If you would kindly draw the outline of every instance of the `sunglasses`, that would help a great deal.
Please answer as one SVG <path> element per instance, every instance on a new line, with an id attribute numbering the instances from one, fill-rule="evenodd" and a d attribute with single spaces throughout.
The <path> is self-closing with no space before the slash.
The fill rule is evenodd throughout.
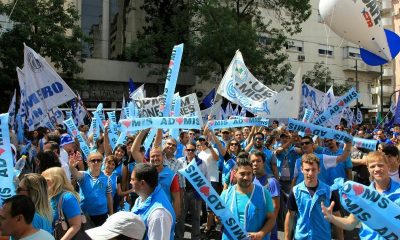
<path id="1" fill-rule="evenodd" d="M 231 132 L 222 132 L 222 134 L 229 134 Z"/>
<path id="2" fill-rule="evenodd" d="M 263 141 L 265 139 L 263 138 L 254 138 L 254 140 L 258 141 L 256 140 L 260 141 Z"/>
<path id="3" fill-rule="evenodd" d="M 94 163 L 101 163 L 102 161 L 102 159 L 92 159 L 90 160 L 89 161 L 89 162 Z"/>
<path id="4" fill-rule="evenodd" d="M 186 149 L 186 151 L 191 152 L 195 152 L 197 150 L 195 149 Z"/>
<path id="5" fill-rule="evenodd" d="M 302 146 L 311 144 L 311 142 L 301 142 L 301 144 Z"/>
<path id="6" fill-rule="evenodd" d="M 199 138 L 198 141 L 202 142 L 203 141 L 207 141 L 205 139 L 201 138 Z"/>
<path id="7" fill-rule="evenodd" d="M 230 143 L 230 146 L 238 146 L 238 143 Z"/>
<path id="8" fill-rule="evenodd" d="M 16 193 L 25 192 L 23 191 L 28 192 L 29 192 L 29 189 L 23 189 L 22 187 L 18 186 L 16 189 Z"/>

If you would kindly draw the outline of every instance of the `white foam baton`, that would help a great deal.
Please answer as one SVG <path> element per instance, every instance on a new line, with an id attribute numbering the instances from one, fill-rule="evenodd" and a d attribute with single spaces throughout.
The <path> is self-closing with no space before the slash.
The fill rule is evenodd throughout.
<path id="1" fill-rule="evenodd" d="M 366 139 L 355 137 L 353 137 L 353 145 L 359 148 L 364 148 L 372 151 L 376 151 L 377 147 L 378 141 L 374 139 Z"/>
<path id="2" fill-rule="evenodd" d="M 73 117 L 71 117 L 64 121 L 63 121 L 64 123 L 67 127 L 73 138 L 77 138 L 81 149 L 86 158 L 88 157 L 90 153 L 90 149 L 78 130 L 72 118 Z"/>
<path id="3" fill-rule="evenodd" d="M 3 202 L 3 200 L 12 196 L 15 195 L 15 187 L 13 182 L 14 174 L 13 170 L 14 170 L 12 153 L 11 150 L 9 130 L 8 124 L 9 118 L 9 113 L 0 114 L 0 206 Z"/>
<path id="4" fill-rule="evenodd" d="M 232 128 L 248 126 L 268 126 L 269 124 L 269 119 L 265 119 L 260 117 L 252 117 L 254 118 L 248 117 L 235 117 L 234 119 L 222 120 L 211 120 L 207 122 L 208 127 L 212 130 L 226 128 Z"/>
<path id="5" fill-rule="evenodd" d="M 179 170 L 179 173 L 183 175 L 192 185 L 194 189 L 198 192 L 201 197 L 206 203 L 209 208 L 221 219 L 221 223 L 224 225 L 224 229 L 228 232 L 230 236 L 237 240 L 248 239 L 247 234 L 236 217 L 232 213 L 225 205 L 218 194 L 211 185 L 209 181 L 205 177 L 198 167 L 196 161 L 192 160 L 190 164 L 184 169 Z"/>
<path id="6" fill-rule="evenodd" d="M 323 139 L 333 139 L 337 141 L 349 142 L 352 141 L 353 137 L 349 134 L 345 132 L 339 131 L 309 123 L 306 123 L 296 120 L 290 118 L 288 122 L 288 130 L 298 131 L 303 132 L 306 134 L 310 134 L 319 136 Z"/>
<path id="7" fill-rule="evenodd" d="M 346 181 L 345 183 L 343 178 L 337 178 L 331 188 L 331 190 L 339 190 L 340 197 L 342 206 L 364 224 L 379 234 L 385 239 L 400 239 L 400 207 L 391 200 L 400 197 L 398 192 L 391 195 L 385 196 L 379 193 L 374 189 L 352 181 Z"/>

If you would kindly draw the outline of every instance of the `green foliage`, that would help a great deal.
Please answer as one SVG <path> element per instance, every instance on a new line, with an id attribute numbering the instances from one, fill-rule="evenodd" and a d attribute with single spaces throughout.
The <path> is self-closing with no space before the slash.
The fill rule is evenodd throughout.
<path id="1" fill-rule="evenodd" d="M 286 0 L 258 1 L 250 0 L 222 1 L 212 0 L 202 1 L 144 0 L 143 8 L 147 14 L 146 21 L 148 25 L 139 34 L 138 39 L 129 50 L 130 59 L 144 63 L 161 63 L 166 65 L 173 45 L 181 42 L 185 43 L 183 65 L 190 66 L 201 79 L 208 79 L 213 75 L 222 76 L 238 48 L 242 53 L 246 64 L 255 76 L 260 80 L 266 83 L 281 82 L 285 80 L 290 68 L 290 64 L 284 62 L 288 56 L 281 50 L 285 45 L 287 35 L 298 33 L 301 29 L 300 24 L 310 16 L 311 12 L 309 0 Z"/>
<path id="2" fill-rule="evenodd" d="M 320 63 L 316 63 L 313 67 L 313 69 L 307 72 L 303 75 L 303 81 L 309 85 L 321 91 L 326 92 L 329 88 L 332 84 L 333 85 L 333 89 L 336 96 L 338 96 L 342 95 L 346 92 L 351 88 L 351 85 L 347 83 L 347 82 L 343 85 L 334 84 L 334 80 L 331 76 L 331 72 L 328 67 L 326 67 L 325 63 L 321 62 Z"/>
<path id="3" fill-rule="evenodd" d="M 28 1 L 18 1 L 12 13 L 10 21 L 14 23 L 13 29 L 4 29 L 3 24 L 0 39 L 1 50 L 0 48 L 0 79 L 1 83 L 6 89 L 10 88 L 14 88 L 18 85 L 17 81 L 16 66 L 22 67 L 23 63 L 23 43 L 30 47 L 40 54 L 44 57 L 49 57 L 56 67 L 61 70 L 66 78 L 72 78 L 74 74 L 81 72 L 82 70 L 79 63 L 84 61 L 80 56 L 80 52 L 82 48 L 82 41 L 85 40 L 81 29 L 78 24 L 79 15 L 74 5 L 66 4 L 64 0 L 32 0 Z M 8 4 L 0 3 L 0 13 L 9 16 L 16 1 L 12 1 Z"/>

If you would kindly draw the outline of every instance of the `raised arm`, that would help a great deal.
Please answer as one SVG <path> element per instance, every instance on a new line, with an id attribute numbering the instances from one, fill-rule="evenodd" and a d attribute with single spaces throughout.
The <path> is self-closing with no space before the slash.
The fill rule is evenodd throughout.
<path id="1" fill-rule="evenodd" d="M 157 129 L 157 131 L 153 145 L 153 147 L 163 147 L 161 146 L 162 144 L 162 140 L 163 136 L 162 129 Z"/>
<path id="2" fill-rule="evenodd" d="M 343 153 L 337 157 L 336 161 L 339 163 L 339 162 L 343 162 L 346 161 L 346 160 L 350 155 L 352 147 L 352 142 L 350 141 L 345 143 Z"/>
<path id="3" fill-rule="evenodd" d="M 225 156 L 226 152 L 226 148 L 223 147 L 221 142 L 218 138 L 213 131 L 210 131 L 211 136 L 213 140 L 217 145 L 217 147 L 222 156 Z"/>
<path id="4" fill-rule="evenodd" d="M 138 163 L 144 162 L 143 161 L 143 156 L 140 151 L 140 148 L 143 140 L 147 133 L 148 133 L 149 129 L 144 129 L 137 135 L 132 145 L 131 150 L 131 154 L 134 160 Z"/>
<path id="5" fill-rule="evenodd" d="M 76 152 L 78 153 L 71 154 L 69 157 L 69 166 L 72 177 L 78 181 L 80 181 L 83 177 L 83 172 L 77 170 L 77 168 L 76 168 L 79 162 L 82 161 L 82 157 L 81 157 L 80 153 Z"/>
<path id="6" fill-rule="evenodd" d="M 105 156 L 113 155 L 112 154 L 113 151 L 110 144 L 108 130 L 109 132 L 109 120 L 107 120 L 105 125 L 104 126 L 104 146 Z"/>
<path id="7" fill-rule="evenodd" d="M 323 215 L 324 213 L 324 218 L 329 222 L 342 229 L 350 231 L 354 229 L 358 224 L 358 219 L 352 214 L 351 213 L 348 217 L 342 218 L 344 217 L 337 216 L 332 212 L 334 207 L 335 203 L 333 200 L 328 208 L 324 206 L 323 202 L 321 202 L 321 207 Z"/>

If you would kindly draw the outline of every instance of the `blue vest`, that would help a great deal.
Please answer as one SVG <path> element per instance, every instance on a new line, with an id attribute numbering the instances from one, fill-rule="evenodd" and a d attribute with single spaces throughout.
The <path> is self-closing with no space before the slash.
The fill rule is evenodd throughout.
<path id="1" fill-rule="evenodd" d="M 163 170 L 159 173 L 158 178 L 158 183 L 163 190 L 167 196 L 170 202 L 172 203 L 172 198 L 170 189 L 174 176 L 176 175 L 169 167 L 165 166 L 164 166 Z"/>
<path id="2" fill-rule="evenodd" d="M 174 211 L 171 202 L 168 200 L 166 195 L 159 185 L 158 185 L 150 196 L 149 195 L 145 201 L 146 202 L 142 202 L 142 198 L 140 197 L 137 199 L 131 211 L 135 214 L 139 215 L 144 222 L 146 227 L 146 233 L 144 239 L 148 239 L 147 233 L 148 225 L 148 219 L 153 211 L 159 208 L 163 208 L 167 210 L 171 214 L 172 218 L 172 225 L 170 231 L 170 239 L 173 240 L 174 238 L 175 221 L 176 219 Z"/>
<path id="3" fill-rule="evenodd" d="M 80 185 L 80 203 L 82 211 L 90 216 L 97 215 L 105 214 L 108 212 L 106 191 L 108 182 L 110 178 L 101 171 L 99 176 L 93 184 L 89 171 L 84 172 L 83 179 L 77 183 Z"/>
<path id="4" fill-rule="evenodd" d="M 245 213 L 245 220 L 244 227 L 247 232 L 256 232 L 260 230 L 264 225 L 267 219 L 266 216 L 267 214 L 266 201 L 263 187 L 255 184 L 249 201 L 246 206 Z M 238 214 L 236 206 L 236 196 L 237 192 L 236 189 L 236 185 L 235 185 L 228 188 L 225 197 L 224 201 L 226 205 L 230 210 L 234 216 L 238 217 Z M 222 239 L 227 240 L 232 238 L 228 234 L 225 230 L 223 233 Z M 262 240 L 270 240 L 270 234 L 267 234 Z"/>
<path id="5" fill-rule="evenodd" d="M 330 195 L 331 195 L 329 186 L 320 181 L 319 181 L 317 189 L 312 198 L 309 192 L 303 181 L 297 185 L 293 188 L 293 192 L 295 197 L 298 208 L 297 220 L 295 232 L 295 239 L 314 239 L 318 240 L 323 239 L 331 239 L 331 227 L 329 222 L 324 219 L 321 208 L 321 202 L 323 201 L 325 206 L 330 206 Z"/>

